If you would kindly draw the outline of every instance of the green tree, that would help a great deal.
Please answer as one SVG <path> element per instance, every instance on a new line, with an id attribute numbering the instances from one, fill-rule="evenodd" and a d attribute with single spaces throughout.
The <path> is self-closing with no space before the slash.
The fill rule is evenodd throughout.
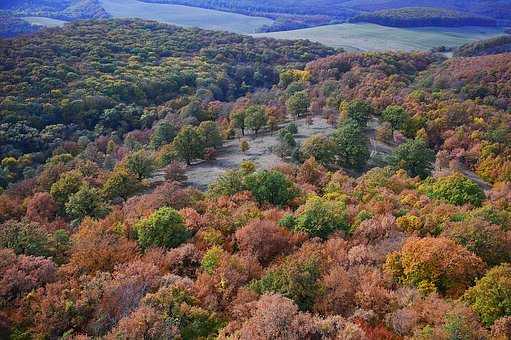
<path id="1" fill-rule="evenodd" d="M 208 190 L 208 194 L 212 196 L 230 196 L 247 189 L 243 180 L 243 174 L 239 171 L 227 171 L 219 176 L 215 181 L 209 185 Z"/>
<path id="2" fill-rule="evenodd" d="M 135 228 L 139 245 L 144 249 L 155 246 L 160 247 L 173 248 L 178 246 L 190 237 L 190 233 L 184 223 L 183 219 L 175 209 L 167 207 L 162 207 L 148 217 L 143 219 L 136 223 Z"/>
<path id="3" fill-rule="evenodd" d="M 284 263 L 271 270 L 258 280 L 254 281 L 250 284 L 250 288 L 259 294 L 270 293 L 277 293 L 291 299 L 303 310 L 310 310 L 316 298 L 321 290 L 318 280 L 321 272 L 318 259 L 314 256 L 304 260 L 302 259 L 287 258 Z"/>
<path id="4" fill-rule="evenodd" d="M 289 113 L 290 113 L 296 117 L 300 117 L 306 114 L 308 110 L 310 103 L 308 95 L 305 91 L 299 91 L 294 94 L 287 100 L 286 105 Z"/>
<path id="5" fill-rule="evenodd" d="M 409 132 L 410 124 L 411 119 L 409 114 L 403 107 L 399 106 L 389 106 L 382 112 L 381 116 L 383 120 L 388 122 L 391 124 L 392 128 L 396 130 L 400 130 L 404 132 Z"/>
<path id="6" fill-rule="evenodd" d="M 205 146 L 202 139 L 200 134 L 197 129 L 189 125 L 183 127 L 175 138 L 173 142 L 173 146 L 177 156 L 180 160 L 185 161 L 187 165 L 191 165 L 192 160 L 199 158 L 203 156 Z"/>
<path id="7" fill-rule="evenodd" d="M 371 114 L 374 112 L 370 104 L 366 102 L 358 100 L 356 100 L 349 103 L 345 101 L 341 102 L 340 109 L 341 117 L 344 121 L 350 119 L 355 121 L 358 125 L 362 127 L 366 127 Z"/>
<path id="8" fill-rule="evenodd" d="M 322 135 L 317 134 L 311 136 L 305 140 L 300 148 L 300 151 L 305 160 L 311 158 L 309 157 L 314 157 L 316 161 L 327 167 L 331 166 L 335 160 L 335 150 L 333 141 L 329 138 Z"/>
<path id="9" fill-rule="evenodd" d="M 298 195 L 298 191 L 294 184 L 281 172 L 275 170 L 267 171 L 269 170 L 264 170 L 248 175 L 245 179 L 245 184 L 257 201 L 261 203 L 269 203 L 275 205 L 282 206 L 286 204 Z"/>
<path id="10" fill-rule="evenodd" d="M 244 125 L 248 128 L 254 131 L 255 135 L 257 136 L 259 130 L 267 124 L 268 118 L 266 113 L 263 107 L 256 105 L 248 107 L 245 111 L 245 120 Z"/>
<path id="11" fill-rule="evenodd" d="M 198 128 L 198 132 L 203 141 L 205 148 L 218 148 L 222 146 L 223 140 L 217 124 L 212 121 L 205 121 L 201 122 Z"/>
<path id="12" fill-rule="evenodd" d="M 442 200 L 444 200 L 452 204 L 461 205 L 469 203 L 475 206 L 480 206 L 485 197 L 484 191 L 473 181 L 458 172 L 452 175 L 439 178 L 436 180 L 427 181 L 420 186 L 419 190 L 424 192 L 431 198 Z"/>
<path id="13" fill-rule="evenodd" d="M 168 122 L 162 122 L 157 124 L 152 135 L 151 134 L 150 144 L 152 148 L 157 149 L 163 145 L 171 142 L 175 137 L 177 133 L 176 127 L 172 124 Z"/>
<path id="14" fill-rule="evenodd" d="M 341 202 L 328 200 L 318 196 L 313 195 L 308 198 L 305 204 L 298 209 L 294 229 L 298 231 L 304 231 L 314 237 L 318 237 L 327 238 L 332 232 L 339 230 L 348 231 L 349 227 L 344 204 Z"/>
<path id="15" fill-rule="evenodd" d="M 63 209 L 65 204 L 71 195 L 77 192 L 80 188 L 82 184 L 82 178 L 81 174 L 77 171 L 71 171 L 61 175 L 58 181 L 53 184 L 50 189 L 50 193 L 54 199 L 57 204 Z"/>
<path id="16" fill-rule="evenodd" d="M 433 150 L 429 149 L 425 142 L 420 139 L 416 139 L 412 140 L 409 140 L 397 147 L 389 157 L 389 162 L 392 167 L 406 170 L 410 177 L 414 177 L 418 176 L 423 179 L 429 176 L 432 170 L 432 165 L 435 159 L 435 154 Z"/>
<path id="17" fill-rule="evenodd" d="M 499 318 L 507 316 L 511 316 L 511 266 L 506 263 L 491 269 L 479 280 L 475 286 L 467 290 L 462 299 L 470 305 L 473 310 L 477 313 L 484 324 L 489 327 Z"/>
<path id="18" fill-rule="evenodd" d="M 105 205 L 98 190 L 84 183 L 77 192 L 71 195 L 68 201 L 65 205 L 65 210 L 68 215 L 75 220 L 80 221 L 87 216 L 98 218 L 104 217 L 108 213 L 108 209 Z"/>
<path id="19" fill-rule="evenodd" d="M 238 128 L 241 130 L 242 136 L 246 135 L 245 134 L 245 125 L 246 111 L 244 110 L 238 110 L 236 111 L 232 111 L 230 114 L 230 120 L 233 127 Z"/>
<path id="20" fill-rule="evenodd" d="M 146 150 L 139 150 L 129 155 L 126 160 L 125 163 L 127 170 L 134 175 L 140 180 L 146 178 L 147 178 L 151 175 L 155 168 L 154 161 L 152 157 L 148 155 Z"/>
<path id="21" fill-rule="evenodd" d="M 358 123 L 350 119 L 348 119 L 339 126 L 331 136 L 335 146 L 336 161 L 339 166 L 357 170 L 362 170 L 366 164 L 369 157 L 368 141 Z"/>
<path id="22" fill-rule="evenodd" d="M 104 197 L 108 199 L 114 199 L 120 197 L 126 200 L 127 198 L 141 190 L 143 186 L 141 182 L 123 166 L 117 166 L 109 175 L 107 179 L 103 185 L 101 190 Z"/>

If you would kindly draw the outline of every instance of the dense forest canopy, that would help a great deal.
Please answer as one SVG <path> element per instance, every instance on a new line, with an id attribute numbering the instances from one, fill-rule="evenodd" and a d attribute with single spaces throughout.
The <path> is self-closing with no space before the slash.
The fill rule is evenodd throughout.
<path id="1" fill-rule="evenodd" d="M 487 17 L 479 16 L 472 14 L 450 10 L 426 7 L 408 7 L 404 8 L 378 11 L 359 15 L 349 21 L 354 22 L 367 22 L 386 26 L 397 27 L 411 27 L 434 26 L 446 26 L 450 27 L 463 26 L 497 26 L 497 20 Z"/>
<path id="2" fill-rule="evenodd" d="M 0 338 L 25 339 L 379 339 L 509 339 L 511 332 L 511 53 L 449 59 L 436 53 L 345 53 L 305 41 L 282 41 L 171 26 L 140 20 L 80 21 L 30 36 L 0 41 Z M 210 165 L 209 170 L 225 162 L 230 169 L 212 180 L 204 191 L 189 185 L 195 169 Z M 255 166 L 265 141 L 274 161 L 266 167 Z M 232 155 L 242 155 L 238 165 Z"/>

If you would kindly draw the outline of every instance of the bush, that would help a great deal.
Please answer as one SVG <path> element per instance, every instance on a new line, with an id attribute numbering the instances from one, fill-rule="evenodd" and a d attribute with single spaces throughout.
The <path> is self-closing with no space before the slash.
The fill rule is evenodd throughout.
<path id="1" fill-rule="evenodd" d="M 463 298 L 480 317 L 482 322 L 489 327 L 499 318 L 507 316 L 511 316 L 511 266 L 508 264 L 504 264 L 493 268 L 487 272 L 485 276 L 480 279 L 475 286 L 471 288 L 464 294 Z"/>
<path id="2" fill-rule="evenodd" d="M 75 220 L 80 221 L 87 216 L 98 218 L 104 217 L 108 213 L 108 209 L 103 202 L 102 198 L 98 190 L 87 185 L 82 185 L 79 191 L 71 195 L 68 201 L 65 205 L 65 210 L 68 215 Z"/>
<path id="3" fill-rule="evenodd" d="M 178 246 L 184 242 L 189 238 L 190 234 L 184 223 L 183 219 L 176 210 L 172 208 L 165 207 L 159 209 L 148 217 L 139 221 L 135 226 L 135 228 L 139 245 L 144 249 L 155 246 L 160 247 L 173 248 Z"/>

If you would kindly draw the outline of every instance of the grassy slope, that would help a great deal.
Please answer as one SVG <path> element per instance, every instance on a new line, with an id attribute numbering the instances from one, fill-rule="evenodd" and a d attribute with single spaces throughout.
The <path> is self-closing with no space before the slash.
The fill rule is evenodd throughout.
<path id="1" fill-rule="evenodd" d="M 482 27 L 465 27 L 459 28 L 433 27 L 411 28 L 398 28 L 386 27 L 373 24 L 340 24 L 283 32 L 277 32 L 257 34 L 254 36 L 266 36 L 285 39 L 306 39 L 319 42 L 331 47 L 344 48 L 349 51 L 360 50 L 427 50 L 441 45 L 450 46 L 460 46 L 471 41 L 493 37 L 502 34 L 502 28 Z"/>
<path id="2" fill-rule="evenodd" d="M 200 27 L 205 29 L 209 29 L 229 31 L 239 33 L 254 33 L 258 27 L 271 24 L 272 20 L 266 18 L 256 17 L 252 17 L 239 14 L 175 5 L 145 3 L 134 0 L 100 0 L 101 4 L 110 15 L 120 18 L 129 17 L 136 17 L 144 19 L 154 20 L 186 27 Z"/>
<path id="3" fill-rule="evenodd" d="M 35 25 L 47 27 L 55 27 L 65 25 L 66 21 L 50 18 L 44 17 L 23 17 L 22 19 L 33 25 Z"/>

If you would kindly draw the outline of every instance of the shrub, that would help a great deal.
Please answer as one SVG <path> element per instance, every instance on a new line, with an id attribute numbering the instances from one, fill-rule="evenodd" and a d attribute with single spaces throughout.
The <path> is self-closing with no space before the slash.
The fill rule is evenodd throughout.
<path id="1" fill-rule="evenodd" d="M 183 219 L 176 210 L 172 208 L 165 207 L 159 209 L 148 217 L 139 221 L 135 226 L 135 228 L 139 245 L 144 249 L 154 246 L 161 247 L 172 248 L 176 247 L 187 240 L 189 238 L 190 234 L 184 223 Z"/>

